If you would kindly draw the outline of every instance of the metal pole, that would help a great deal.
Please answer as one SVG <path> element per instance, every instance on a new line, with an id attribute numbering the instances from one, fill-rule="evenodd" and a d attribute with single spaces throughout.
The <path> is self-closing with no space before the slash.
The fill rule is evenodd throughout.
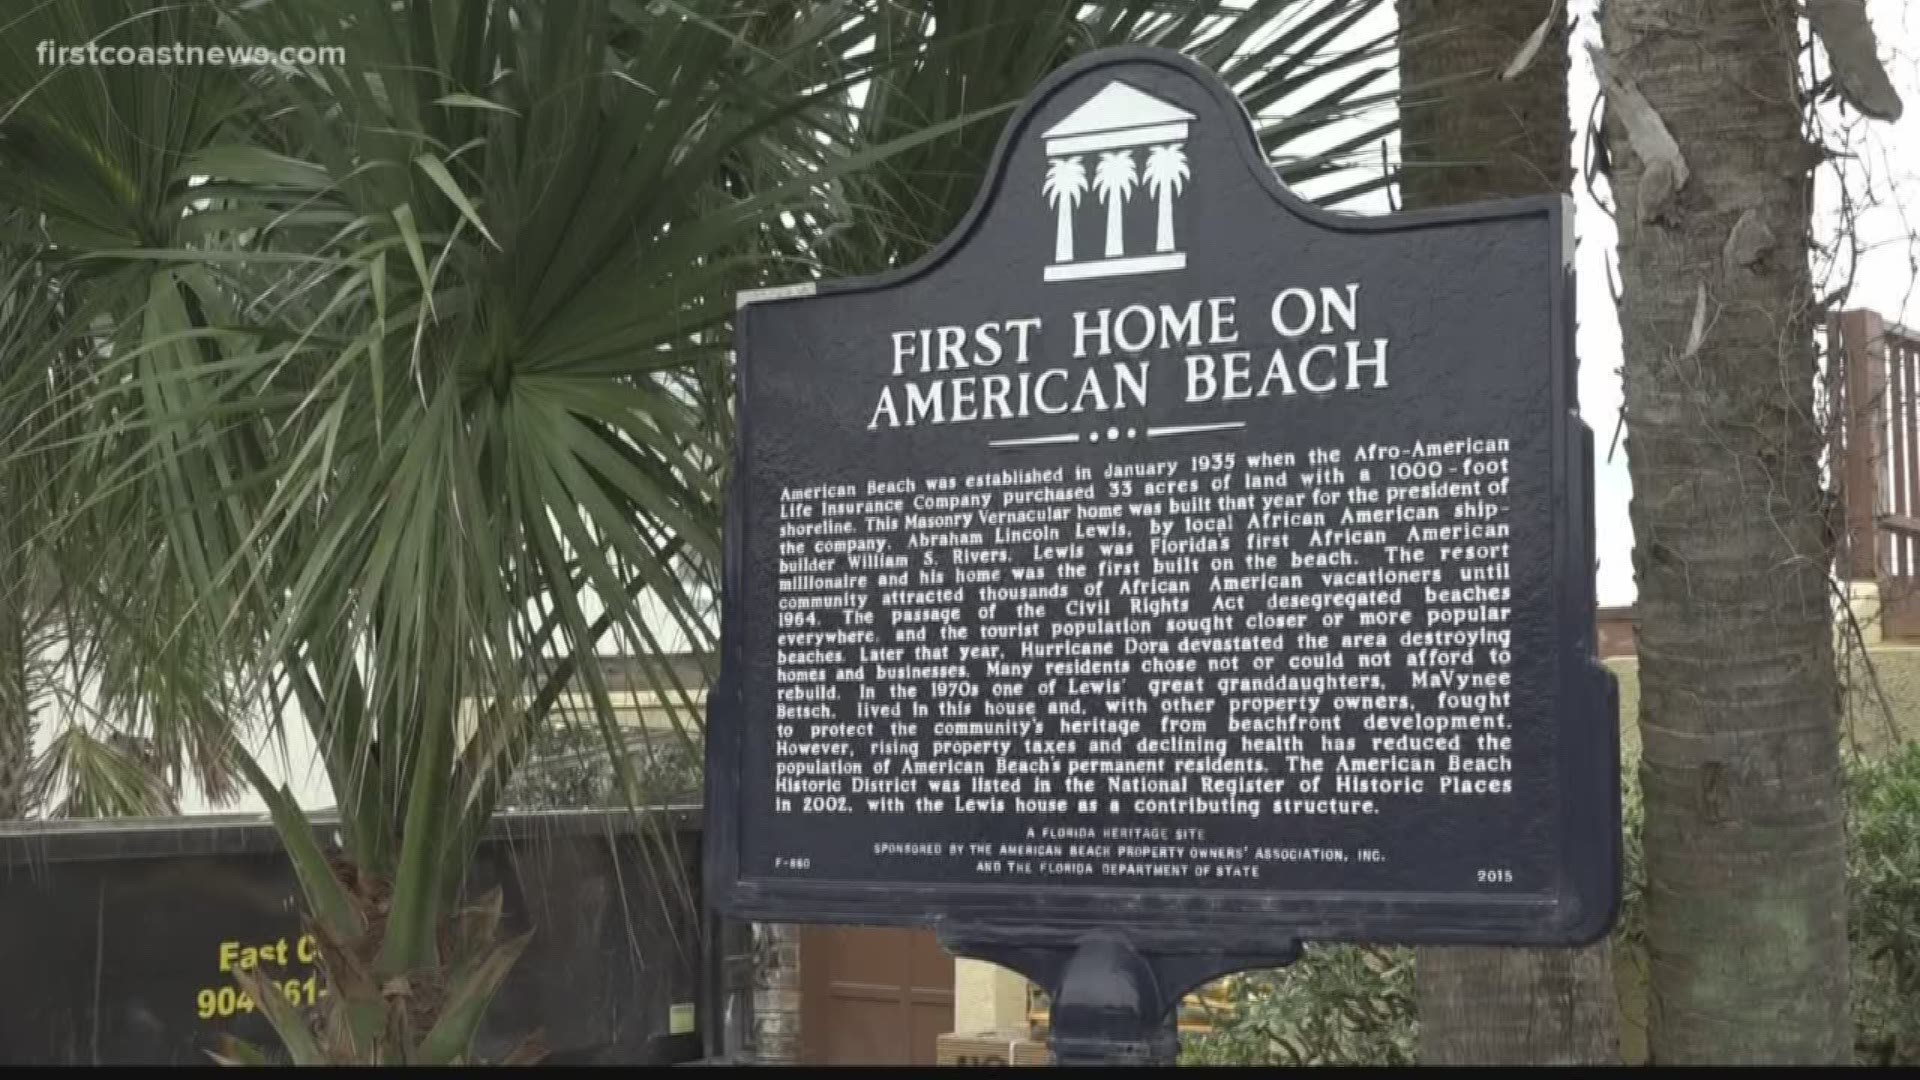
<path id="1" fill-rule="evenodd" d="M 1057 1065 L 1174 1065 L 1178 1054 L 1175 1004 L 1164 991 L 1152 964 L 1120 934 L 1103 931 L 1089 934 L 1072 954 L 1061 974 L 1059 992 L 1051 1004 L 1050 1045 Z"/>

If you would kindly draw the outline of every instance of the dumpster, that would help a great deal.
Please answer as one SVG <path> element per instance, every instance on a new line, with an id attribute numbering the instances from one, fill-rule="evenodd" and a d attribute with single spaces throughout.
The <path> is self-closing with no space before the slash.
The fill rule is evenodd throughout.
<path id="1" fill-rule="evenodd" d="M 235 967 L 257 965 L 289 999 L 307 1003 L 325 991 L 298 914 L 299 890 L 292 869 L 264 816 L 0 823 L 0 1060 L 8 1064 L 205 1064 L 223 1031 L 273 1051 L 278 1045 L 269 1025 L 232 980 Z M 471 898 L 501 887 L 506 934 L 535 933 L 498 994 L 475 1045 L 483 1059 L 496 1058 L 538 1031 L 554 1064 L 674 1064 L 700 1057 L 699 1005 L 709 963 L 700 900 L 700 821 L 698 809 L 678 808 L 640 814 L 621 811 L 541 811 L 500 815 L 483 841 L 467 884 Z M 314 818 L 324 844 L 334 831 L 330 818 Z"/>

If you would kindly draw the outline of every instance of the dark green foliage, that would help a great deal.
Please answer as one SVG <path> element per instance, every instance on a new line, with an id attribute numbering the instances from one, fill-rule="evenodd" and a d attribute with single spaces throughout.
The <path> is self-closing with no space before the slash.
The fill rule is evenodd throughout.
<path id="1" fill-rule="evenodd" d="M 1309 947 L 1302 959 L 1290 968 L 1249 973 L 1234 983 L 1235 1013 L 1215 1019 L 1216 1032 L 1184 1037 L 1181 1058 L 1182 1064 L 1373 1065 L 1413 1065 L 1416 1040 L 1413 952 L 1409 949 L 1348 946 Z"/>
<path id="2" fill-rule="evenodd" d="M 1850 775 L 1849 838 L 1849 926 L 1856 1061 L 1861 1064 L 1920 1064 L 1920 745 L 1912 745 L 1884 761 L 1857 765 Z"/>

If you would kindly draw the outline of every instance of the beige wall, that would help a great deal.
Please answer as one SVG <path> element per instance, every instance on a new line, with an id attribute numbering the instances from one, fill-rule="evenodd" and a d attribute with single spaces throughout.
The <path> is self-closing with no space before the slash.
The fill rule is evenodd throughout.
<path id="1" fill-rule="evenodd" d="M 954 1029 L 958 1033 L 1019 1032 L 1026 1029 L 1026 980 L 1012 971 L 987 962 L 962 958 L 956 961 L 955 978 Z"/>

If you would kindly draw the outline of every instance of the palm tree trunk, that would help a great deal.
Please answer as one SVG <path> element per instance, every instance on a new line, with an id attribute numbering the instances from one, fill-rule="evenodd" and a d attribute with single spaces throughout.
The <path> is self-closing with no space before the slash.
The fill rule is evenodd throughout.
<path id="1" fill-rule="evenodd" d="M 1107 211 L 1105 256 L 1116 257 L 1123 254 L 1123 219 L 1122 214 L 1125 198 L 1118 190 L 1109 190 L 1106 195 Z"/>
<path id="2" fill-rule="evenodd" d="M 1399 0 L 1402 143 L 1401 194 L 1406 208 L 1420 209 L 1470 201 L 1566 191 L 1571 175 L 1567 88 L 1568 23 L 1556 0 Z M 1417 1000 L 1420 1022 L 1419 1059 L 1426 1064 L 1545 1064 L 1610 1063 L 1618 1060 L 1617 1011 L 1608 942 L 1573 950 L 1426 948 L 1417 953 Z M 1525 73 L 1510 81 L 1498 77 L 1535 29 L 1552 15 L 1556 21 Z"/>
<path id="3" fill-rule="evenodd" d="M 1626 409 L 1639 614 L 1640 711 L 1651 976 L 1650 1056 L 1658 1063 L 1844 1063 L 1850 1056 L 1843 810 L 1829 581 L 1832 552 L 1819 469 L 1822 438 L 1815 412 L 1814 300 L 1808 266 L 1813 149 L 1803 138 L 1795 0 L 1609 0 L 1601 20 L 1610 77 L 1608 131 L 1619 232 Z"/>
<path id="4" fill-rule="evenodd" d="M 1172 252 L 1175 246 L 1172 219 L 1172 203 L 1173 195 L 1172 188 L 1163 186 L 1158 193 L 1156 248 L 1156 252 Z"/>
<path id="5" fill-rule="evenodd" d="M 1063 200 L 1056 204 L 1057 216 L 1055 262 L 1064 263 L 1073 261 L 1073 228 L 1072 205 L 1069 201 Z"/>
<path id="6" fill-rule="evenodd" d="M 1556 0 L 1398 0 L 1400 34 L 1402 200 L 1411 209 L 1488 199 L 1568 191 L 1571 179 L 1571 133 L 1567 110 L 1568 28 L 1563 8 Z M 1499 77 L 1538 26 L 1558 10 L 1554 25 L 1525 71 L 1509 81 Z"/>

